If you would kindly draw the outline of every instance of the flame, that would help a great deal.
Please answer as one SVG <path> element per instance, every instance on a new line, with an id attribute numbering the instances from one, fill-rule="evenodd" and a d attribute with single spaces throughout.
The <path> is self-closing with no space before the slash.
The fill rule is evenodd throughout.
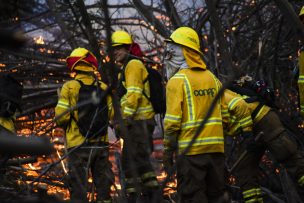
<path id="1" fill-rule="evenodd" d="M 169 196 L 171 196 L 169 195 L 176 192 L 177 185 L 177 181 L 175 177 L 174 180 L 170 182 L 167 183 L 165 188 L 164 189 L 164 195 Z M 166 179 L 167 175 L 164 171 L 158 175 L 157 178 L 160 182 L 162 182 Z"/>
<path id="2" fill-rule="evenodd" d="M 34 38 L 35 43 L 38 44 L 42 44 L 40 45 L 45 44 L 44 42 L 44 40 L 42 36 L 39 36 L 39 38 Z"/>

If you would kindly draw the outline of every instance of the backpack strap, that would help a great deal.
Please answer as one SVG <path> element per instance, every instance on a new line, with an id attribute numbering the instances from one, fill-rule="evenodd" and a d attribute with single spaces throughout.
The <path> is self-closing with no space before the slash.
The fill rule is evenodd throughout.
<path id="1" fill-rule="evenodd" d="M 244 99 L 246 103 L 252 103 L 258 101 L 260 102 L 258 97 L 252 96 L 254 97 L 249 97 L 245 99 Z"/>
<path id="2" fill-rule="evenodd" d="M 261 109 L 264 105 L 264 104 L 260 102 L 259 104 L 254 110 L 251 115 L 252 120 L 254 120 Z"/>
<path id="3" fill-rule="evenodd" d="M 74 111 L 71 111 L 70 114 L 71 119 L 69 120 L 73 120 L 77 123 L 77 121 L 74 115 Z M 85 84 L 80 80 L 75 79 L 75 81 L 76 81 L 82 86 Z M 69 126 L 70 128 L 71 125 L 71 121 L 70 121 Z"/>
<path id="4" fill-rule="evenodd" d="M 148 80 L 149 76 L 149 72 L 146 66 L 145 67 L 145 68 L 148 74 L 146 78 L 143 80 L 143 84 L 145 84 Z M 144 90 L 144 86 L 143 88 L 143 91 L 142 92 L 145 97 L 151 102 L 151 101 L 150 97 L 148 97 Z"/>

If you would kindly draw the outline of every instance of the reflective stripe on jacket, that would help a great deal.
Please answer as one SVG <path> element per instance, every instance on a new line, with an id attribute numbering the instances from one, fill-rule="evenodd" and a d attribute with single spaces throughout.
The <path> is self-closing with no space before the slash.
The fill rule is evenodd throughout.
<path id="1" fill-rule="evenodd" d="M 252 131 L 252 127 L 253 123 L 251 116 L 251 112 L 249 106 L 240 95 L 230 90 L 226 89 L 222 98 L 222 113 L 224 128 L 225 134 L 230 135 L 235 135 L 237 134 L 239 130 L 246 131 Z"/>
<path id="2" fill-rule="evenodd" d="M 266 105 L 263 105 L 258 112 L 253 120 L 253 123 L 254 125 L 260 121 L 271 109 L 271 108 Z M 260 102 L 256 101 L 258 102 L 247 103 L 249 107 L 249 109 L 251 113 L 251 115 L 258 106 Z M 245 97 L 244 97 L 242 98 L 247 98 Z"/>
<path id="3" fill-rule="evenodd" d="M 144 84 L 144 80 L 148 77 L 148 73 L 144 65 L 140 60 L 136 59 L 131 59 L 127 64 L 125 68 L 125 81 L 122 82 L 128 92 L 121 98 L 121 103 L 123 115 L 124 119 L 125 118 L 129 117 L 135 120 L 143 120 L 150 119 L 154 117 L 154 111 L 151 102 L 142 94 L 144 90 L 148 97 L 150 96 L 149 82 L 147 80 Z"/>
<path id="4" fill-rule="evenodd" d="M 75 80 L 72 80 L 65 83 L 61 89 L 59 99 L 57 105 L 55 109 L 55 115 L 57 116 L 61 115 L 70 108 L 75 107 L 77 103 L 80 86 L 79 82 Z M 70 111 L 58 119 L 56 122 L 59 126 L 67 126 L 66 131 L 66 136 L 67 148 L 74 147 L 83 143 L 85 139 L 80 133 L 77 125 L 75 120 L 70 117 Z M 94 79 L 92 76 L 84 74 L 77 74 L 75 79 L 80 80 L 86 85 L 89 85 L 93 83 Z M 112 105 L 112 101 L 110 96 L 107 96 L 107 100 L 109 111 L 109 118 L 113 116 Z M 108 135 L 107 135 L 100 138 L 99 140 L 103 141 L 108 142 Z M 74 119 L 78 120 L 77 108 L 73 113 Z M 103 83 L 101 83 L 101 87 L 104 91 L 107 86 Z M 89 142 L 94 142 L 98 141 L 97 139 L 93 139 Z"/>
<path id="5" fill-rule="evenodd" d="M 12 117 L 8 118 L 0 117 L 0 125 L 6 129 L 14 133 L 16 133 L 15 128 L 14 122 L 14 118 Z"/>
<path id="6" fill-rule="evenodd" d="M 208 70 L 201 68 L 189 68 L 181 70 L 172 77 L 168 82 L 166 89 L 166 101 L 167 109 L 164 121 L 165 129 L 165 139 L 164 137 L 165 150 L 171 150 L 176 147 L 178 147 L 179 154 L 187 147 L 207 112 L 221 85 L 217 78 Z M 220 99 L 219 101 L 203 130 L 199 135 L 195 142 L 186 155 L 191 155 L 218 152 L 224 153 L 224 143 Z"/>
<path id="7" fill-rule="evenodd" d="M 235 135 L 239 133 L 240 133 L 241 130 L 245 131 L 239 120 L 239 119 L 236 118 L 239 116 L 234 116 L 230 114 L 229 113 L 227 110 L 222 110 L 223 116 L 224 129 L 226 134 L 229 135 Z M 264 104 L 258 112 L 256 116 L 252 121 L 253 123 L 253 127 L 272 109 Z M 246 103 L 247 108 L 249 111 L 250 116 L 258 106 L 259 104 L 259 102 L 253 102 L 251 103 Z M 248 98 L 247 96 L 243 96 L 243 98 Z"/>
<path id="8" fill-rule="evenodd" d="M 300 112 L 303 117 L 304 115 L 304 52 L 303 49 L 300 53 L 299 60 L 299 75 L 298 82 L 299 94 L 300 108 Z"/>

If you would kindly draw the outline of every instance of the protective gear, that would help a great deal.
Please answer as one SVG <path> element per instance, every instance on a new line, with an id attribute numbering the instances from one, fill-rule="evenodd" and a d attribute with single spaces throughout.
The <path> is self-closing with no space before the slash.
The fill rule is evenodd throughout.
<path id="1" fill-rule="evenodd" d="M 76 150 L 68 149 L 69 155 L 67 160 L 69 169 L 69 181 L 71 198 L 71 202 L 88 202 L 86 193 L 87 185 L 87 173 L 90 171 L 92 175 L 93 182 L 96 189 L 96 200 L 102 202 L 110 202 L 111 198 L 110 193 L 112 184 L 114 181 L 114 175 L 111 169 L 112 165 L 108 158 L 109 158 L 109 152 L 108 143 L 102 143 L 94 143 L 86 144 L 85 148 L 80 148 Z"/>
<path id="2" fill-rule="evenodd" d="M 121 99 L 121 103 L 123 114 L 124 119 L 130 118 L 136 120 L 144 120 L 153 118 L 155 114 L 151 103 L 143 94 L 143 90 L 150 98 L 150 89 L 148 81 L 144 83 L 144 79 L 148 77 L 148 73 L 144 65 L 139 59 L 133 59 L 129 61 L 124 69 L 124 74 L 125 80 L 121 82 L 123 86 L 127 89 L 127 93 L 123 95 Z"/>
<path id="3" fill-rule="evenodd" d="M 299 92 L 300 108 L 300 113 L 302 118 L 304 118 L 304 53 L 303 49 L 300 53 L 298 65 L 299 67 L 299 73 L 298 84 Z M 302 8 L 303 12 L 304 12 L 304 11 Z"/>
<path id="4" fill-rule="evenodd" d="M 181 68 L 186 68 L 187 66 L 186 61 L 183 55 L 182 47 L 178 45 L 170 43 L 168 43 L 166 49 L 165 64 L 166 76 L 168 80 Z"/>
<path id="5" fill-rule="evenodd" d="M 16 118 L 12 117 L 8 118 L 0 117 L 0 125 L 6 129 L 14 133 L 15 133 L 15 129 L 14 120 Z"/>
<path id="6" fill-rule="evenodd" d="M 132 55 L 140 58 L 144 56 L 144 55 L 139 45 L 140 44 L 134 43 L 133 42 L 130 46 L 129 51 L 130 51 L 130 55 Z"/>
<path id="7" fill-rule="evenodd" d="M 173 153 L 168 151 L 165 151 L 163 157 L 163 162 L 164 170 L 168 175 L 171 170 L 172 170 L 174 162 L 173 161 Z"/>
<path id="8" fill-rule="evenodd" d="M 298 183 L 302 188 L 304 185 L 304 175 L 300 177 L 297 182 L 298 182 Z"/>
<path id="9" fill-rule="evenodd" d="M 249 107 L 247 103 L 245 102 L 241 96 L 227 89 L 226 89 L 222 98 L 221 102 L 222 108 L 221 107 L 225 133 L 226 134 L 231 136 L 236 134 L 241 130 L 244 132 L 252 131 L 252 127 L 253 123 L 251 116 L 251 112 Z"/>
<path id="10" fill-rule="evenodd" d="M 255 117 L 253 119 L 253 123 L 256 123 L 260 121 L 271 109 L 271 108 L 266 105 L 263 105 L 257 113 Z M 251 113 L 252 114 L 256 108 L 257 108 L 260 103 L 260 102 L 256 101 L 258 102 L 247 103 L 248 106 Z M 245 99 L 249 97 L 247 96 L 241 96 Z"/>
<path id="11" fill-rule="evenodd" d="M 245 201 L 245 203 L 254 203 L 256 202 L 263 203 L 262 192 L 260 188 L 258 187 L 256 188 L 252 188 L 248 190 L 243 191 L 243 197 Z"/>
<path id="12" fill-rule="evenodd" d="M 77 102 L 78 94 L 80 88 L 80 84 L 76 80 L 80 80 L 85 84 L 88 85 L 93 83 L 94 79 L 91 75 L 83 74 L 80 73 L 76 75 L 75 80 L 73 80 L 66 82 L 61 89 L 59 99 L 57 105 L 55 109 L 55 116 L 62 115 L 65 111 L 65 114 L 59 118 L 56 122 L 58 126 L 66 126 L 66 136 L 67 148 L 74 147 L 81 144 L 86 139 L 80 133 L 75 120 L 78 119 L 78 114 L 77 110 L 72 112 L 75 119 L 72 119 L 70 113 L 66 113 L 67 109 L 75 107 Z M 111 97 L 107 95 L 107 101 L 109 108 L 109 118 L 113 118 L 112 104 Z M 105 141 L 103 142 L 108 142 L 108 135 L 98 139 L 93 139 L 89 142 L 96 142 L 100 140 Z M 100 82 L 100 85 L 103 90 L 105 90 L 107 86 L 104 83 Z"/>
<path id="13" fill-rule="evenodd" d="M 88 71 L 94 71 L 98 69 L 98 62 L 94 54 L 84 48 L 75 48 L 71 53 L 66 59 L 67 65 L 72 72 L 75 68 L 75 70 Z M 79 61 L 80 62 L 85 62 L 83 63 L 90 65 L 88 66 L 78 66 Z"/>
<path id="14" fill-rule="evenodd" d="M 200 55 L 196 54 L 196 52 L 195 51 L 191 49 L 186 47 L 182 47 L 183 49 L 183 54 L 186 60 L 186 62 L 189 68 L 195 68 L 199 67 L 203 69 L 205 69 L 207 68 L 206 65 L 203 61 Z"/>
<path id="15" fill-rule="evenodd" d="M 193 135 L 196 131 L 208 109 L 207 107 L 210 105 L 221 86 L 221 84 L 217 78 L 208 70 L 199 67 L 194 71 L 190 68 L 182 69 L 171 78 L 168 82 L 166 91 L 167 105 L 167 109 L 164 121 L 165 129 L 165 139 L 164 137 L 165 150 L 173 150 L 169 148 L 175 145 L 171 143 L 173 138 L 177 139 L 178 145 L 178 152 L 181 153 L 189 144 Z M 193 145 L 190 149 L 187 155 L 192 155 L 217 152 L 224 153 L 224 141 L 222 123 L 221 109 L 220 104 L 215 108 L 204 129 L 200 134 Z M 216 135 L 211 132 L 217 132 Z"/>
<path id="16" fill-rule="evenodd" d="M 300 14 L 299 12 L 299 16 L 303 16 L 304 14 L 304 5 L 301 9 Z"/>
<path id="17" fill-rule="evenodd" d="M 223 174 L 225 173 L 225 157 L 223 153 L 210 153 L 206 154 L 201 154 L 193 156 L 184 156 L 180 157 L 177 161 L 177 191 L 179 198 L 179 202 L 184 203 L 224 203 L 222 199 L 225 189 L 225 179 Z"/>
<path id="18" fill-rule="evenodd" d="M 115 31 L 112 35 L 111 37 L 112 45 L 113 47 L 117 46 L 126 45 L 131 45 L 133 42 L 132 38 L 127 32 L 120 30 L 119 31 Z"/>
<path id="19" fill-rule="evenodd" d="M 237 166 L 234 171 L 234 175 L 236 175 L 237 185 L 241 187 L 244 192 L 250 190 L 254 188 L 258 185 L 257 178 L 260 171 L 259 166 L 259 162 L 264 154 L 266 149 L 268 149 L 275 160 L 284 166 L 287 170 L 290 175 L 295 179 L 297 179 L 299 184 L 301 183 L 301 177 L 304 173 L 304 160 L 302 155 L 297 149 L 296 142 L 291 139 L 287 132 L 282 125 L 278 116 L 275 112 L 270 111 L 258 122 L 254 122 L 254 128 L 253 130 L 256 135 L 260 132 L 264 132 L 262 136 L 258 139 L 257 144 L 258 148 L 255 148 L 255 150 L 247 150 L 246 155 L 242 159 Z"/>
<path id="20" fill-rule="evenodd" d="M 179 44 L 192 49 L 201 54 L 203 53 L 200 50 L 200 41 L 197 33 L 196 32 L 196 31 L 189 27 L 181 27 L 177 29 L 171 34 L 170 38 L 165 40 L 167 42 L 169 42 Z"/>
<path id="21" fill-rule="evenodd" d="M 128 127 L 128 133 L 122 137 L 127 138 L 128 142 L 123 142 L 122 157 L 122 168 L 124 172 L 126 181 L 125 188 L 128 195 L 128 200 L 137 197 L 134 197 L 139 191 L 136 190 L 136 185 L 139 184 L 143 188 L 151 192 L 160 187 L 159 186 L 156 176 L 150 161 L 151 147 L 151 140 L 154 129 L 155 123 L 148 120 L 133 120 L 131 124 Z M 136 175 L 136 177 L 133 176 Z"/>

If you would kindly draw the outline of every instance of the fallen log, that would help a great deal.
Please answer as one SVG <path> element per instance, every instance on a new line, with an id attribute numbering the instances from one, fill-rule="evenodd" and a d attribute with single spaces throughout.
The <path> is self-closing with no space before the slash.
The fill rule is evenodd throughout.
<path id="1" fill-rule="evenodd" d="M 6 163 L 6 165 L 11 166 L 17 166 L 25 164 L 33 163 L 37 162 L 37 156 L 31 156 L 33 157 L 21 158 L 17 158 L 9 159 Z"/>
<path id="2" fill-rule="evenodd" d="M 47 155 L 53 152 L 54 151 L 54 147 L 53 145 L 47 137 L 40 137 L 34 136 L 26 137 L 18 136 L 4 128 L 5 127 L 0 126 L 0 153 L 14 155 Z"/>

